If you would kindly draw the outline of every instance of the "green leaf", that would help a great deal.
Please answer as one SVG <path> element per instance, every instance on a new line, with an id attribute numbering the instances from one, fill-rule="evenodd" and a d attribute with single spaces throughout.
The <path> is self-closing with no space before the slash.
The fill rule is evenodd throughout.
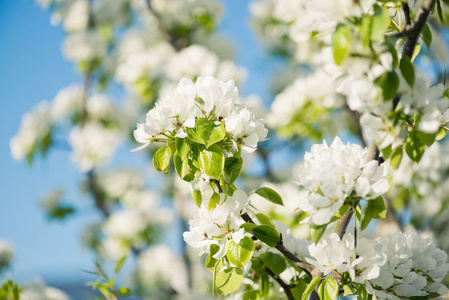
<path id="1" fill-rule="evenodd" d="M 346 296 L 355 294 L 357 291 L 358 290 L 354 287 L 349 285 L 344 285 L 343 287 L 344 291 L 344 295 L 342 296 Z"/>
<path id="2" fill-rule="evenodd" d="M 401 60 L 399 66 L 402 75 L 411 88 L 412 86 L 413 88 L 415 78 L 415 74 L 414 67 L 409 57 L 405 55 L 401 58 Z"/>
<path id="3" fill-rule="evenodd" d="M 354 211 L 354 215 L 356 223 L 360 228 L 361 224 L 362 211 L 360 203 L 359 203 Z"/>
<path id="4" fill-rule="evenodd" d="M 174 163 L 175 169 L 181 179 L 183 179 L 188 175 L 189 169 L 188 161 L 187 159 L 183 161 L 179 154 L 177 153 L 175 153 L 174 158 Z"/>
<path id="5" fill-rule="evenodd" d="M 302 295 L 301 300 L 306 300 L 315 288 L 320 282 L 322 277 L 318 276 L 314 278 L 313 278 Z"/>
<path id="6" fill-rule="evenodd" d="M 210 247 L 209 255 L 207 257 L 205 263 L 206 268 L 211 272 L 214 273 L 214 269 L 216 264 L 218 260 L 212 257 L 220 250 L 220 246 L 215 244 L 211 244 Z"/>
<path id="7" fill-rule="evenodd" d="M 196 123 L 196 127 L 198 135 L 199 135 L 208 149 L 210 145 L 212 145 L 224 139 L 226 134 L 226 129 L 225 131 L 224 123 L 219 121 L 213 122 L 205 118 L 199 118 Z"/>
<path id="8" fill-rule="evenodd" d="M 390 17 L 387 9 L 381 6 L 375 4 L 374 9 L 374 15 L 372 16 L 371 27 L 371 40 L 376 42 L 385 40 L 384 39 L 386 30 L 387 30 L 390 25 Z"/>
<path id="9" fill-rule="evenodd" d="M 398 147 L 393 150 L 393 151 L 390 158 L 390 165 L 395 171 L 399 166 L 403 156 L 403 151 L 402 147 Z"/>
<path id="10" fill-rule="evenodd" d="M 446 129 L 442 127 L 440 127 L 438 131 L 436 136 L 436 140 L 438 141 L 442 139 L 446 136 Z"/>
<path id="11" fill-rule="evenodd" d="M 239 227 L 242 228 L 247 232 L 253 234 L 253 230 L 257 225 L 253 223 L 244 223 Z"/>
<path id="12" fill-rule="evenodd" d="M 120 269 L 123 265 L 128 255 L 126 255 L 122 257 L 116 264 L 115 269 L 115 273 L 118 273 Z"/>
<path id="13" fill-rule="evenodd" d="M 238 177 L 240 173 L 243 163 L 243 162 L 242 158 L 228 157 L 230 158 L 226 158 L 225 163 L 224 171 L 225 171 L 226 178 L 229 183 L 233 183 Z"/>
<path id="14" fill-rule="evenodd" d="M 175 140 L 175 144 L 176 150 L 181 159 L 182 160 L 184 161 L 187 157 L 189 149 L 189 146 L 185 138 L 180 138 L 176 137 Z"/>
<path id="15" fill-rule="evenodd" d="M 240 286 L 242 284 L 243 278 L 243 270 L 240 268 L 230 268 L 219 272 L 216 276 L 216 287 L 224 293 L 232 293 L 236 291 Z"/>
<path id="16" fill-rule="evenodd" d="M 420 44 L 416 44 L 411 60 L 413 62 L 418 55 L 419 55 L 422 45 Z"/>
<path id="17" fill-rule="evenodd" d="M 210 149 L 205 149 L 199 153 L 199 163 L 201 171 L 207 175 L 213 178 L 218 180 L 222 173 L 224 168 L 225 158 L 223 153 L 220 147 L 216 145 L 213 145 L 208 148 Z"/>
<path id="18" fill-rule="evenodd" d="M 337 299 L 338 294 L 339 290 L 338 284 L 334 278 L 326 278 L 321 284 L 319 288 L 319 295 L 321 300 L 333 300 Z"/>
<path id="19" fill-rule="evenodd" d="M 267 187 L 261 187 L 254 192 L 271 202 L 275 204 L 281 205 L 283 206 L 284 205 L 282 199 L 278 193 L 272 189 Z"/>
<path id="20" fill-rule="evenodd" d="M 357 291 L 357 300 L 371 300 L 373 297 L 374 296 L 367 293 L 365 286 L 362 285 Z"/>
<path id="21" fill-rule="evenodd" d="M 420 36 L 421 36 L 422 39 L 428 50 L 430 49 L 430 47 L 432 40 L 432 34 L 429 25 L 426 23 L 425 23 Z"/>
<path id="22" fill-rule="evenodd" d="M 442 6 L 440 0 L 436 0 L 436 3 L 438 15 L 441 22 L 444 28 L 445 28 L 445 21 L 443 15 Z"/>
<path id="23" fill-rule="evenodd" d="M 242 299 L 243 300 L 260 300 L 260 296 L 258 291 L 249 291 L 245 293 L 244 292 Z"/>
<path id="24" fill-rule="evenodd" d="M 132 295 L 132 293 L 130 289 L 126 287 L 123 287 L 119 289 L 118 294 L 122 296 L 127 296 Z"/>
<path id="25" fill-rule="evenodd" d="M 334 60 L 337 65 L 340 65 L 344 59 L 349 53 L 351 45 L 350 34 L 350 29 L 344 24 L 338 24 L 338 25 L 334 34 L 333 39 L 333 52 Z"/>
<path id="26" fill-rule="evenodd" d="M 200 191 L 199 190 L 195 190 L 191 192 L 192 197 L 194 201 L 198 208 L 200 208 L 202 203 L 202 196 Z"/>
<path id="27" fill-rule="evenodd" d="M 196 143 L 205 145 L 205 143 L 200 136 L 197 131 L 196 128 L 186 128 L 186 132 L 189 139 L 194 142 Z"/>
<path id="28" fill-rule="evenodd" d="M 172 152 L 170 148 L 171 147 L 166 146 L 159 149 L 154 153 L 153 158 L 153 162 L 155 169 L 159 171 L 164 173 L 168 173 L 168 169 L 170 164 L 170 159 Z"/>
<path id="29" fill-rule="evenodd" d="M 364 48 L 367 48 L 369 45 L 371 37 L 370 38 L 371 32 L 371 16 L 369 15 L 363 15 L 363 16 L 360 28 L 360 34 Z"/>
<path id="30" fill-rule="evenodd" d="M 221 199 L 220 195 L 217 193 L 213 193 L 213 194 L 210 199 L 208 205 L 208 210 L 211 211 L 213 209 L 220 203 Z"/>
<path id="31" fill-rule="evenodd" d="M 232 239 L 228 240 L 226 247 L 226 255 L 230 262 L 236 266 L 242 267 L 251 259 L 254 248 L 254 244 L 253 240 L 249 237 L 245 236 L 237 245 Z"/>
<path id="32" fill-rule="evenodd" d="M 384 73 L 381 77 L 382 82 L 381 85 L 380 85 L 383 91 L 383 97 L 384 101 L 392 99 L 396 95 L 399 85 L 399 79 L 395 71 L 393 69 L 392 71 L 388 71 Z"/>
<path id="33" fill-rule="evenodd" d="M 256 214 L 256 217 L 260 223 L 264 225 L 268 225 L 274 228 L 275 227 L 273 223 L 269 217 L 264 214 L 260 213 Z"/>
<path id="34" fill-rule="evenodd" d="M 311 224 L 310 227 L 311 235 L 313 240 L 316 245 L 318 242 L 324 234 L 326 230 L 328 224 L 323 225 L 319 225 Z"/>
<path id="35" fill-rule="evenodd" d="M 307 283 L 304 280 L 300 279 L 296 284 L 294 288 L 291 289 L 291 291 L 295 299 L 300 300 L 302 296 L 307 287 Z"/>
<path id="36" fill-rule="evenodd" d="M 285 258 L 278 254 L 270 252 L 267 252 L 262 256 L 261 257 L 264 263 L 275 275 L 279 275 L 280 274 L 286 269 L 287 265 Z"/>
<path id="37" fill-rule="evenodd" d="M 263 299 L 267 299 L 268 295 L 270 291 L 270 283 L 268 274 L 266 272 L 262 271 L 261 274 L 261 295 Z"/>
<path id="38" fill-rule="evenodd" d="M 371 200 L 368 200 L 364 212 L 361 225 L 361 229 L 364 230 L 368 225 L 372 218 L 373 219 L 381 219 L 386 217 L 386 208 L 384 200 L 382 196 L 380 196 L 375 199 Z"/>
<path id="39" fill-rule="evenodd" d="M 261 272 L 265 267 L 265 266 L 261 258 L 259 257 L 254 257 L 253 255 L 251 262 L 252 260 L 251 269 L 252 269 L 257 273 Z"/>
<path id="40" fill-rule="evenodd" d="M 274 247 L 280 242 L 280 235 L 276 230 L 276 229 L 271 226 L 267 225 L 259 225 L 254 228 L 253 231 L 254 236 L 256 236 L 259 240 L 263 242 L 269 246 Z"/>
<path id="41" fill-rule="evenodd" d="M 425 133 L 420 131 L 416 131 L 416 133 L 420 140 L 425 144 L 430 147 L 434 142 L 436 137 L 437 133 L 429 134 L 430 133 Z"/>
<path id="42" fill-rule="evenodd" d="M 417 135 L 415 131 L 410 131 L 412 132 L 409 132 L 404 140 L 403 145 L 405 151 L 412 161 L 418 163 L 424 153 L 425 149 L 425 145 Z"/>

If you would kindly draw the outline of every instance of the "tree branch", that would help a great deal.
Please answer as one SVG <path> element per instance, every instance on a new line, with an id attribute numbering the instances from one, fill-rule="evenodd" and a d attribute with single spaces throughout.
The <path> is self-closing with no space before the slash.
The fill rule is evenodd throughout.
<path id="1" fill-rule="evenodd" d="M 314 269 L 310 267 L 310 266 L 303 262 L 287 249 L 283 244 L 282 239 L 275 248 L 280 251 L 283 255 L 291 261 L 298 267 L 305 272 L 308 277 L 313 278 L 312 273 Z M 248 223 L 250 223 L 255 224 L 255 223 L 247 213 L 245 213 L 240 217 Z"/>
<path id="2" fill-rule="evenodd" d="M 281 278 L 273 273 L 269 268 L 265 268 L 265 272 L 267 272 L 283 289 L 287 297 L 287 299 L 291 300 L 295 300 L 295 299 L 291 291 L 291 287 L 284 282 Z"/>

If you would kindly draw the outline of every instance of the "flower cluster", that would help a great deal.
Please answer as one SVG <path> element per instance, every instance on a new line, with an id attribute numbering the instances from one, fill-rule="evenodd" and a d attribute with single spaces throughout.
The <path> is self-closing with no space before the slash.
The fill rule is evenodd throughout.
<path id="1" fill-rule="evenodd" d="M 312 215 L 303 221 L 308 222 L 318 225 L 323 225 L 329 222 L 336 212 L 344 205 L 345 201 L 348 197 L 359 197 L 367 200 L 373 199 L 386 192 L 389 188 L 389 181 L 385 178 L 387 170 L 383 165 L 379 166 L 376 160 L 367 162 L 368 150 L 354 144 L 350 144 L 344 145 L 337 136 L 329 147 L 325 142 L 320 145 L 316 144 L 312 146 L 311 151 L 306 153 L 304 160 L 295 171 L 298 183 L 306 189 L 310 191 L 310 194 L 299 202 L 299 208 Z"/>
<path id="2" fill-rule="evenodd" d="M 363 238 L 357 240 L 357 247 L 353 234 L 347 234 L 342 241 L 337 234 L 333 233 L 328 237 L 321 239 L 319 243 L 310 245 L 309 250 L 311 258 L 306 258 L 307 261 L 314 266 L 326 276 L 334 270 L 341 274 L 347 272 L 353 282 L 359 283 L 363 283 L 368 280 L 375 279 L 379 277 L 381 267 L 386 263 L 387 257 L 385 253 L 381 252 L 382 246 L 374 240 Z"/>
<path id="3" fill-rule="evenodd" d="M 443 251 L 435 247 L 429 240 L 410 233 L 392 235 L 392 238 L 382 238 L 377 240 L 382 246 L 382 252 L 386 254 L 387 260 L 380 270 L 379 276 L 375 279 L 370 280 L 367 284 L 367 291 L 381 299 L 400 299 L 401 297 L 422 296 L 426 296 L 433 297 L 443 295 L 447 292 L 447 288 L 443 284 L 439 283 L 445 276 L 449 270 L 449 265 L 446 261 L 448 255 Z"/>
<path id="4" fill-rule="evenodd" d="M 244 236 L 244 229 L 239 227 L 245 222 L 240 217 L 245 211 L 248 204 L 247 195 L 242 190 L 236 190 L 231 197 L 229 196 L 224 199 L 224 194 L 219 194 L 222 196 L 221 203 L 217 205 L 209 211 L 205 204 L 198 211 L 194 219 L 189 221 L 190 231 L 183 234 L 185 242 L 195 248 L 200 248 L 200 255 L 204 253 L 208 253 L 211 244 L 216 244 L 220 246 L 220 250 L 212 257 L 219 259 L 225 255 L 226 245 L 229 239 L 232 239 L 237 245 Z"/>
<path id="5" fill-rule="evenodd" d="M 134 134 L 137 141 L 143 144 L 135 150 L 140 150 L 148 146 L 153 142 L 166 141 L 168 137 L 173 137 L 183 138 L 187 137 L 187 129 L 195 127 L 197 118 L 205 118 L 211 121 L 223 122 L 227 132 L 235 149 L 241 147 L 246 152 L 252 152 L 256 149 L 258 141 L 265 139 L 268 130 L 264 127 L 264 121 L 256 118 L 254 114 L 246 108 L 239 105 L 237 88 L 232 80 L 225 82 L 209 76 L 198 78 L 195 83 L 188 79 L 183 78 L 174 90 L 170 97 L 159 99 L 154 108 L 147 113 L 146 122 L 138 124 Z"/>
<path id="6" fill-rule="evenodd" d="M 403 299 L 403 297 L 420 296 L 428 296 L 432 298 L 443 295 L 447 292 L 447 288 L 440 282 L 449 270 L 449 265 L 446 261 L 447 254 L 433 245 L 429 240 L 413 234 L 407 233 L 394 235 L 390 238 L 378 238 L 374 240 L 362 238 L 355 241 L 353 236 L 349 233 L 342 240 L 334 233 L 328 237 L 321 239 L 319 243 L 309 245 L 310 258 L 305 259 L 325 275 L 335 271 L 342 275 L 347 272 L 352 282 L 366 285 L 368 293 L 373 294 L 380 299 Z"/>

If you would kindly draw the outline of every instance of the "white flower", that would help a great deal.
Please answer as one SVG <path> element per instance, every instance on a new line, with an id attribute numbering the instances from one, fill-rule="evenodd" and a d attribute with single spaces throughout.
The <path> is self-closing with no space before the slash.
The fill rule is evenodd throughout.
<path id="1" fill-rule="evenodd" d="M 104 127 L 96 123 L 88 123 L 81 127 L 74 127 L 70 133 L 69 142 L 73 150 L 72 158 L 75 163 L 78 164 L 83 171 L 88 171 L 96 166 L 104 163 L 110 159 L 113 155 L 120 142 L 120 135 L 115 131 Z"/>
<path id="2" fill-rule="evenodd" d="M 296 176 L 299 184 L 311 192 L 310 194 L 299 202 L 299 208 L 312 214 L 303 221 L 319 225 L 323 225 L 329 222 L 334 215 L 343 205 L 346 198 L 354 191 L 356 195 L 366 199 L 373 199 L 387 191 L 389 187 L 389 181 L 385 178 L 387 170 L 384 166 L 378 166 L 377 161 L 366 162 L 368 153 L 368 149 L 362 149 L 359 145 L 351 144 L 344 145 L 337 136 L 330 147 L 325 142 L 321 145 L 313 145 L 311 151 L 305 154 L 304 161 L 295 171 Z"/>
<path id="3" fill-rule="evenodd" d="M 239 217 L 244 211 L 248 203 L 247 196 L 242 190 L 236 190 L 232 197 L 227 197 L 225 201 L 209 211 L 204 204 L 198 212 L 196 217 L 189 222 L 190 227 L 190 231 L 183 234 L 185 242 L 195 248 L 200 248 L 199 255 L 209 252 L 209 248 L 211 244 L 216 244 L 220 246 L 220 251 L 213 256 L 218 259 L 225 255 L 225 247 L 228 239 L 233 239 L 235 243 L 239 243 L 244 236 L 244 230 L 239 226 L 245 222 Z"/>
<path id="4" fill-rule="evenodd" d="M 352 280 L 357 283 L 363 283 L 368 280 L 374 279 L 379 276 L 380 268 L 386 261 L 386 255 L 380 251 L 383 246 L 376 241 L 363 238 L 357 241 L 357 247 L 355 247 L 355 241 L 353 235 L 347 234 L 341 241 L 337 234 L 333 233 L 328 237 L 322 238 L 318 244 L 310 244 L 308 248 L 310 253 L 311 258 L 306 258 L 307 261 L 326 275 L 330 273 L 334 270 L 341 274 L 345 272 L 348 272 Z"/>
<path id="5" fill-rule="evenodd" d="M 244 151 L 252 152 L 257 148 L 257 143 L 266 137 L 267 130 L 264 126 L 264 121 L 256 118 L 252 112 L 238 104 L 238 92 L 232 79 L 226 82 L 210 76 L 198 78 L 194 84 L 190 79 L 183 78 L 170 95 L 166 95 L 158 100 L 154 108 L 147 113 L 146 123 L 137 124 L 137 129 L 133 131 L 135 139 L 143 145 L 133 151 L 141 150 L 155 141 L 166 141 L 166 136 L 172 136 L 183 138 L 187 136 L 186 129 L 195 127 L 197 118 L 210 118 L 214 121 L 224 122 L 226 131 L 232 135 L 235 148 L 241 146 Z"/>
<path id="6" fill-rule="evenodd" d="M 64 29 L 69 32 L 81 31 L 86 29 L 88 24 L 89 18 L 89 0 L 78 0 L 71 3 L 69 8 L 64 20 Z"/>
<path id="7" fill-rule="evenodd" d="M 41 101 L 34 110 L 23 115 L 21 124 L 18 134 L 11 139 L 10 144 L 11 152 L 13 157 L 18 160 L 22 159 L 32 154 L 36 149 L 43 150 L 47 147 L 45 139 L 47 138 L 51 130 L 53 119 L 51 115 L 50 107 L 48 101 Z"/>
<path id="8" fill-rule="evenodd" d="M 360 119 L 360 124 L 365 130 L 367 136 L 377 143 L 378 146 L 381 150 L 391 145 L 394 147 L 402 140 L 397 136 L 400 132 L 400 127 L 393 124 L 389 119 L 373 115 L 369 113 L 364 113 Z"/>
<path id="9" fill-rule="evenodd" d="M 66 293 L 61 290 L 57 289 L 53 287 L 45 286 L 45 284 L 40 282 L 35 283 L 26 285 L 21 289 L 20 296 L 20 300 L 68 300 L 70 299 Z"/>
<path id="10" fill-rule="evenodd" d="M 71 61 L 81 62 L 82 61 L 89 61 L 103 56 L 106 52 L 106 46 L 99 33 L 92 31 L 80 31 L 68 35 L 63 45 L 63 52 L 66 58 Z"/>

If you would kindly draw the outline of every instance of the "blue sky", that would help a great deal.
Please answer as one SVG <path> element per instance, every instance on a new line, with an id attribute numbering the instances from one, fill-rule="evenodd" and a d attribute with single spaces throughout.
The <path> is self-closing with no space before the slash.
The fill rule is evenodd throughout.
<path id="1" fill-rule="evenodd" d="M 38 6 L 31 0 L 17 0 L 13 1 L 0 1 L 0 72 L 1 91 L 0 102 L 1 123 L 0 140 L 0 155 L 1 159 L 0 176 L 1 197 L 0 202 L 0 239 L 4 238 L 12 242 L 15 252 L 15 259 L 13 265 L 13 278 L 22 283 L 39 278 L 51 283 L 55 281 L 92 280 L 80 269 L 92 269 L 92 255 L 81 247 L 80 235 L 84 226 L 100 216 L 89 204 L 88 199 L 79 197 L 78 187 L 83 176 L 70 162 L 69 153 L 59 150 L 51 151 L 49 156 L 38 159 L 32 167 L 12 159 L 9 148 L 9 140 L 16 134 L 23 114 L 45 99 L 51 100 L 61 88 L 80 81 L 73 65 L 63 59 L 60 49 L 64 34 L 61 28 L 50 26 L 50 13 Z M 266 58 L 247 25 L 247 0 L 227 0 L 226 15 L 221 28 L 222 33 L 236 42 L 237 63 L 246 67 L 250 73 L 248 81 L 240 91 L 244 94 L 256 93 L 268 97 L 265 89 L 268 85 L 267 77 L 278 64 L 267 62 Z M 65 188 L 68 201 L 76 201 L 79 211 L 76 216 L 64 222 L 49 222 L 38 207 L 37 202 L 47 190 L 59 187 Z"/>

